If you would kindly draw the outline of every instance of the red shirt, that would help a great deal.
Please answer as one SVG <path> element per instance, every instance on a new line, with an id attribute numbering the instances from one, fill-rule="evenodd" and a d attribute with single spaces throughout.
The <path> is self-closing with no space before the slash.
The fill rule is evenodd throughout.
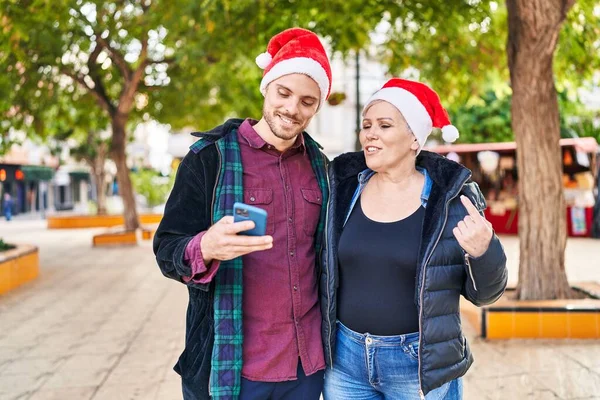
<path id="1" fill-rule="evenodd" d="M 244 339 L 242 376 L 250 380 L 268 382 L 295 380 L 299 357 L 305 373 L 309 375 L 325 368 L 321 336 L 321 315 L 318 302 L 317 273 L 315 262 L 314 236 L 320 215 L 322 196 L 301 135 L 290 149 L 281 153 L 262 139 L 252 126 L 256 121 L 246 120 L 239 128 L 238 135 L 243 167 L 244 202 L 265 209 L 268 213 L 267 234 L 273 236 L 274 246 L 269 250 L 249 254 L 243 257 L 244 275 L 243 312 Z M 214 262 L 207 268 L 203 265 L 200 246 L 201 232 L 186 248 L 186 258 L 192 266 L 195 281 L 206 283 L 212 279 L 219 264 Z"/>

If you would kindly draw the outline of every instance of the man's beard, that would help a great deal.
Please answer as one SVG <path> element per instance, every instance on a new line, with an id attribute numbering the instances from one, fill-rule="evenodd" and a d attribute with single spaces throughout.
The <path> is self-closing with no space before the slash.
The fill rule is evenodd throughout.
<path id="1" fill-rule="evenodd" d="M 289 140 L 293 139 L 303 132 L 307 125 L 309 121 L 303 123 L 295 117 L 293 117 L 281 112 L 273 111 L 269 112 L 264 106 L 263 108 L 263 116 L 271 131 L 277 138 L 284 140 Z M 285 118 L 293 121 L 298 123 L 287 128 L 287 129 L 283 127 L 283 123 L 277 114 L 281 115 Z"/>

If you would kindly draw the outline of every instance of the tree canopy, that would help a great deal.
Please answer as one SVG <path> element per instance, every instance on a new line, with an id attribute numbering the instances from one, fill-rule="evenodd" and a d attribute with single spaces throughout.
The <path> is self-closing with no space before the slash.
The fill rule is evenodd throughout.
<path id="1" fill-rule="evenodd" d="M 209 128 L 231 115 L 259 116 L 262 95 L 257 90 L 262 71 L 254 64 L 254 57 L 264 51 L 269 39 L 276 33 L 293 25 L 313 29 L 326 40 L 333 51 L 345 55 L 356 49 L 371 48 L 373 56 L 389 66 L 389 73 L 396 75 L 412 71 L 438 90 L 446 106 L 459 106 L 474 101 L 491 89 L 503 91 L 509 85 L 505 50 L 507 31 L 505 4 L 487 0 L 456 0 L 444 2 L 412 2 L 404 4 L 388 0 L 330 0 L 321 3 L 305 0 L 148 1 L 63 0 L 53 1 L 2 0 L 0 43 L 0 89 L 0 111 L 3 115 L 3 135 L 9 127 L 39 132 L 57 119 L 46 113 L 57 101 L 68 107 L 78 105 L 91 116 L 87 122 L 99 122 L 97 108 L 106 115 L 120 107 L 130 112 L 128 123 L 153 118 L 177 128 L 188 126 L 200 129 Z M 560 88 L 573 92 L 599 68 L 600 12 L 592 0 L 579 0 L 570 12 L 560 38 L 556 59 L 556 70 Z M 385 33 L 383 42 L 372 35 L 375 30 Z M 132 80 L 139 73 L 139 85 Z"/>

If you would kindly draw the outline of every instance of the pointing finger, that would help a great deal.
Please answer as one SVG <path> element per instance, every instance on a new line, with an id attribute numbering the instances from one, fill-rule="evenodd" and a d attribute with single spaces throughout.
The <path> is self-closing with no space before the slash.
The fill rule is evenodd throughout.
<path id="1" fill-rule="evenodd" d="M 482 216 L 479 214 L 479 212 L 475 206 L 473 204 L 468 197 L 467 197 L 463 195 L 462 194 L 460 198 L 462 203 L 466 209 L 469 215 L 474 218 L 475 222 L 476 221 Z"/>

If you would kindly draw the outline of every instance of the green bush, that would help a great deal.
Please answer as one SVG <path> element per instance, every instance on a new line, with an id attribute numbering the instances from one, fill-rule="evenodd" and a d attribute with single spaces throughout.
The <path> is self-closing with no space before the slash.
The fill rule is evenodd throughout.
<path id="1" fill-rule="evenodd" d="M 172 178 L 162 176 L 154 170 L 144 169 L 131 173 L 131 179 L 135 192 L 141 195 L 146 199 L 148 207 L 153 207 L 165 203 L 173 183 Z M 172 177 L 175 176 L 173 172 Z"/>
<path id="2" fill-rule="evenodd" d="M 448 109 L 452 122 L 458 129 L 460 133 L 459 143 L 473 143 L 506 142 L 515 140 L 511 125 L 511 95 L 497 95 L 494 91 L 490 90 L 468 104 Z M 558 92 L 558 96 L 560 116 L 561 136 L 566 138 L 575 137 L 594 137 L 600 142 L 600 126 L 593 122 L 598 119 L 598 115 L 588 109 L 576 99 L 570 99 L 565 92 Z"/>
<path id="3" fill-rule="evenodd" d="M 16 246 L 7 243 L 2 239 L 0 237 L 0 252 L 2 252 L 10 250 L 16 248 Z"/>

